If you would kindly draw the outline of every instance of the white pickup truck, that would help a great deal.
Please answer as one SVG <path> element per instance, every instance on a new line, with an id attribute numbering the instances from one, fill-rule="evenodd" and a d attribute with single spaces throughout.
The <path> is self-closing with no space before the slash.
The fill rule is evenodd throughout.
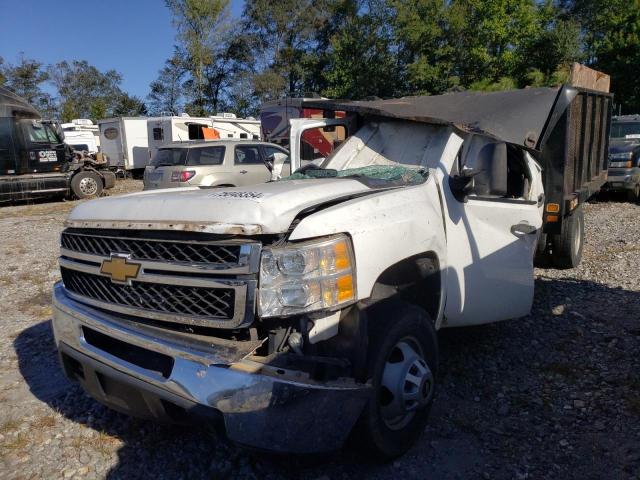
<path id="1" fill-rule="evenodd" d="M 287 452 L 312 452 L 338 449 L 352 431 L 379 456 L 390 459 L 406 452 L 424 428 L 438 379 L 438 329 L 488 323 L 528 315 L 534 294 L 533 255 L 565 257 L 560 264 L 579 262 L 583 232 L 582 204 L 591 188 L 575 190 L 554 162 L 592 169 L 577 185 L 592 185 L 606 175 L 607 129 L 612 97 L 567 86 L 485 94 L 467 93 L 366 102 L 310 101 L 311 107 L 346 112 L 345 117 L 292 122 L 292 171 L 297 167 L 297 147 L 305 129 L 344 126 L 350 134 L 320 166 L 307 166 L 290 177 L 254 186 L 222 189 L 192 188 L 152 191 L 86 202 L 73 209 L 61 238 L 61 282 L 54 287 L 54 335 L 64 371 L 97 400 L 117 410 L 137 416 L 183 422 L 206 417 L 223 422 L 227 437 L 242 445 Z M 579 103 L 599 112 L 598 122 L 585 124 L 574 110 Z M 560 191 L 545 192 L 545 184 L 560 186 Z M 563 223 L 558 235 L 550 227 Z"/>

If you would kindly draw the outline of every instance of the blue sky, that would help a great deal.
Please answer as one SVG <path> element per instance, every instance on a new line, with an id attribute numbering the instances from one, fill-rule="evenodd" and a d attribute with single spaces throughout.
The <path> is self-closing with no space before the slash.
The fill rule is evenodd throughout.
<path id="1" fill-rule="evenodd" d="M 33 58 L 47 64 L 67 60 L 86 60 L 101 70 L 115 69 L 123 75 L 122 88 L 129 93 L 143 98 L 147 96 L 149 83 L 156 78 L 158 70 L 172 53 L 175 40 L 175 31 L 171 23 L 171 15 L 163 0 L 66 0 L 62 1 L 42 0 L 0 0 L 0 56 L 10 63 L 15 63 L 21 51 L 27 58 Z M 239 16 L 244 2 L 240 0 L 231 0 L 232 15 Z"/>

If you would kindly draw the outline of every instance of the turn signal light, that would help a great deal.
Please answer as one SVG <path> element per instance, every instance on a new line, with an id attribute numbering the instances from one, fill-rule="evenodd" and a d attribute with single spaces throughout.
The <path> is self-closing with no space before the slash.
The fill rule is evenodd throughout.
<path id="1" fill-rule="evenodd" d="M 559 218 L 558 215 L 547 215 L 546 217 L 546 221 L 549 222 L 557 222 Z"/>
<path id="2" fill-rule="evenodd" d="M 546 207 L 546 211 L 550 213 L 558 213 L 560 210 L 560 205 L 556 203 L 548 203 Z"/>
<path id="3" fill-rule="evenodd" d="M 178 172 L 176 171 L 172 172 L 171 182 L 187 182 L 192 178 L 195 176 L 196 172 L 192 170 L 185 170 L 187 171 L 182 171 Z"/>

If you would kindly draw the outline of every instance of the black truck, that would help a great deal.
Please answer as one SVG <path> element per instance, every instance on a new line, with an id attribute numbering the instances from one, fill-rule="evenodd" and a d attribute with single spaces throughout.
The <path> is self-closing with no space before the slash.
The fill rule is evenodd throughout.
<path id="1" fill-rule="evenodd" d="M 0 87 L 0 203 L 51 197 L 69 197 L 84 198 L 101 195 L 102 190 L 113 187 L 115 183 L 115 175 L 106 168 L 108 162 L 101 156 L 90 156 L 73 150 L 64 143 L 64 135 L 58 123 L 42 120 L 40 113 L 24 99 L 5 88 Z"/>

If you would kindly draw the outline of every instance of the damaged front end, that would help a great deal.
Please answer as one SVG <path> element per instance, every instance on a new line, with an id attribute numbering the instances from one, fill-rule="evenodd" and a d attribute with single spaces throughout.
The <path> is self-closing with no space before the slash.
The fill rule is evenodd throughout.
<path id="1" fill-rule="evenodd" d="M 54 333 L 65 372 L 95 398 L 113 409 L 136 416 L 183 423 L 205 416 L 222 419 L 227 436 L 235 442 L 260 449 L 303 453 L 334 450 L 341 447 L 370 395 L 364 363 L 365 342 L 360 313 L 355 304 L 355 282 L 350 276 L 354 267 L 347 238 L 342 236 L 285 250 L 282 236 L 237 237 L 186 232 L 69 228 L 62 233 L 60 262 L 63 280 L 54 289 Z M 270 274 L 271 282 L 260 300 L 259 282 L 266 283 Z M 274 262 L 270 271 L 264 262 Z"/>

